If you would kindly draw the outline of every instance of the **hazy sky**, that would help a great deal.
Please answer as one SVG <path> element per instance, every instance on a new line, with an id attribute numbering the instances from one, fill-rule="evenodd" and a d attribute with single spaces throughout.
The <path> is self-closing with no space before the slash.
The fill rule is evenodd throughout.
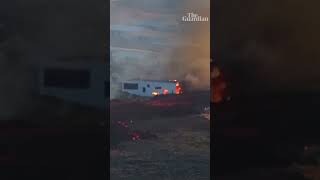
<path id="1" fill-rule="evenodd" d="M 176 1 L 162 0 L 120 0 L 111 3 L 111 46 L 123 48 L 112 50 L 114 62 L 113 67 L 118 66 L 118 68 L 111 68 L 112 76 L 117 76 L 119 81 L 137 78 L 146 79 L 178 79 L 182 81 L 186 81 L 194 88 L 201 88 L 199 89 L 209 88 L 209 67 L 210 35 L 209 22 L 182 22 L 181 18 L 190 12 L 197 13 L 202 16 L 209 16 L 210 10 L 210 0 L 203 0 L 195 2 L 190 0 L 180 0 Z M 135 51 L 129 50 L 134 48 Z"/>

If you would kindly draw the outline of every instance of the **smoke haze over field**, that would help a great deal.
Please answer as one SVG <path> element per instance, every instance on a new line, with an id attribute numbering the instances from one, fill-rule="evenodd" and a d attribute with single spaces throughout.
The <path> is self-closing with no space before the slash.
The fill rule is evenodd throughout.
<path id="1" fill-rule="evenodd" d="M 117 86 L 121 81 L 138 78 L 143 79 L 152 79 L 157 80 L 176 79 L 187 82 L 193 89 L 209 89 L 210 85 L 209 77 L 210 71 L 209 67 L 210 57 L 210 35 L 209 22 L 182 22 L 182 16 L 186 16 L 189 13 L 196 13 L 203 17 L 209 17 L 210 11 L 210 0 L 201 0 L 194 4 L 194 1 L 186 0 L 173 1 L 163 0 L 154 0 L 150 1 L 138 0 L 132 1 L 121 0 L 111 3 L 111 45 L 113 48 L 111 50 L 112 55 L 111 64 L 111 98 L 117 97 Z"/>

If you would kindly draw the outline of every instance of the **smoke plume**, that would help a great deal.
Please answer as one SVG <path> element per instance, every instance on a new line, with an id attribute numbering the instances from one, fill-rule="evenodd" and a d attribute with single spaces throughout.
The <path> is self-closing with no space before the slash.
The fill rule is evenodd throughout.
<path id="1" fill-rule="evenodd" d="M 115 98 L 119 89 L 119 83 L 124 80 L 137 79 L 162 80 L 176 79 L 187 83 L 188 89 L 198 90 L 199 89 L 209 89 L 210 85 L 210 65 L 210 22 L 183 22 L 182 17 L 187 15 L 187 13 L 194 13 L 204 17 L 210 17 L 210 0 L 205 0 L 197 1 L 183 0 L 177 1 L 157 0 L 145 1 L 141 0 L 129 1 L 122 0 L 111 3 L 111 46 L 115 47 L 111 50 L 112 54 L 111 63 L 111 97 Z M 125 13 L 121 13 L 121 9 L 125 9 Z"/>

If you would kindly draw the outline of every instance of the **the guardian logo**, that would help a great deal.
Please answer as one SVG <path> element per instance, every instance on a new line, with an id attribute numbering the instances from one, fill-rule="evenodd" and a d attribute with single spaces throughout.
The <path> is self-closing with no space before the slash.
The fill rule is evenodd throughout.
<path id="1" fill-rule="evenodd" d="M 187 13 L 187 15 L 182 17 L 182 21 L 187 22 L 205 22 L 209 21 L 209 18 L 207 17 L 203 17 L 195 13 Z"/>

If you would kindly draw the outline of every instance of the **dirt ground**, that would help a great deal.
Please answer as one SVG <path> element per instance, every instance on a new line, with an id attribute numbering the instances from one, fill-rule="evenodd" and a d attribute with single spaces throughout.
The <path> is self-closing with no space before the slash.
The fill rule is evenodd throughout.
<path id="1" fill-rule="evenodd" d="M 189 104 L 188 102 L 193 102 L 191 97 L 186 103 L 183 97 L 181 101 L 177 99 L 173 102 L 180 102 L 180 105 L 166 106 L 173 103 L 171 100 L 166 100 L 160 99 L 153 103 L 147 103 L 112 106 L 111 111 L 111 116 L 115 120 L 127 120 L 130 122 L 129 127 L 129 131 L 147 131 L 152 133 L 156 137 L 134 141 L 129 138 L 118 141 L 117 145 L 110 149 L 110 174 L 112 180 L 142 180 L 146 179 L 163 180 L 178 180 L 182 179 L 189 180 L 199 180 L 210 179 L 210 126 L 211 120 L 207 119 L 208 114 L 204 114 L 206 105 L 203 106 L 202 102 Z M 297 162 L 287 167 L 253 168 L 243 168 L 236 172 L 232 171 L 228 174 L 223 176 L 216 176 L 211 174 L 216 180 L 249 179 L 289 179 L 304 180 L 309 179 L 315 180 L 319 179 L 319 157 L 320 148 L 312 149 L 307 150 L 301 162 Z M 150 104 L 156 104 L 157 106 L 151 108 Z M 192 107 L 198 106 L 201 108 L 190 108 L 190 104 Z M 176 113 L 178 110 L 185 113 Z M 111 138 L 116 136 L 111 133 Z M 202 113 L 197 110 L 203 109 Z M 230 165 L 234 163 L 230 160 Z M 204 99 L 206 96 L 200 96 Z M 171 110 L 170 113 L 165 110 Z M 129 133 L 124 130 L 123 133 Z M 237 162 L 239 165 L 243 162 Z"/>
<path id="2" fill-rule="evenodd" d="M 110 168 L 111 180 L 146 180 L 151 179 L 158 180 L 183 180 L 205 180 L 210 179 L 210 121 L 199 114 L 189 114 L 185 115 L 164 117 L 155 116 L 148 118 L 144 118 L 140 120 L 135 120 L 132 125 L 132 129 L 139 130 L 149 131 L 156 135 L 156 138 L 136 141 L 127 141 L 121 142 L 116 148 L 111 149 L 110 160 Z"/>

